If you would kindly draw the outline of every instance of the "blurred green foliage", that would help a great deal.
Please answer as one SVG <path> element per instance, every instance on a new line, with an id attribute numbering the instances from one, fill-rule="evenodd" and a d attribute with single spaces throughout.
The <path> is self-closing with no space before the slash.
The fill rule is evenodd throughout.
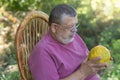
<path id="1" fill-rule="evenodd" d="M 118 0 L 80 0 L 81 1 L 77 0 L 0 0 L 0 7 L 3 7 L 6 11 L 10 11 L 14 16 L 21 20 L 25 15 L 28 11 L 35 10 L 41 10 L 45 12 L 49 15 L 50 11 L 56 4 L 65 3 L 72 5 L 77 11 L 80 25 L 78 31 L 78 32 L 80 35 L 85 41 L 89 49 L 99 44 L 106 46 L 109 50 L 110 49 L 113 60 L 111 63 L 113 65 L 109 65 L 113 68 L 110 70 L 109 68 L 105 70 L 103 75 L 100 75 L 101 79 L 104 80 L 120 80 L 120 75 L 119 77 L 120 71 L 120 58 L 119 60 L 120 52 L 120 35 L 119 37 L 120 31 L 120 14 L 119 16 L 120 10 L 120 1 Z M 11 52 L 8 55 L 9 59 L 11 59 L 8 63 L 15 62 L 11 64 L 17 64 L 16 63 L 15 52 L 14 46 L 10 47 L 10 49 L 14 52 Z M 5 77 L 1 76 L 0 77 L 1 80 L 18 80 L 15 78 L 18 78 L 19 75 L 14 76 L 12 75 L 17 73 L 15 72 L 10 74 L 8 75 L 10 76 L 6 75 Z M 3 23 L 0 23 L 0 28 L 1 30 L 6 27 Z M 13 43 L 14 43 L 14 40 L 12 39 L 8 40 Z M 5 52 L 8 53 L 9 53 L 9 52 Z M 12 60 L 14 61 L 11 61 Z M 6 79 L 5 78 L 6 76 Z"/>

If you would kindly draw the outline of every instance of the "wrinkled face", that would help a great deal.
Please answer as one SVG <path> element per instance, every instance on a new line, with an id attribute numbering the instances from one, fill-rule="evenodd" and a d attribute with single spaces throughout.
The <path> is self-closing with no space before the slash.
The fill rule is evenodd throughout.
<path id="1" fill-rule="evenodd" d="M 77 31 L 77 29 L 78 25 L 77 27 L 78 20 L 76 15 L 76 17 L 72 17 L 65 15 L 62 17 L 62 23 L 60 24 L 53 23 L 52 32 L 54 36 L 55 39 L 64 44 L 66 44 L 72 42 Z"/>

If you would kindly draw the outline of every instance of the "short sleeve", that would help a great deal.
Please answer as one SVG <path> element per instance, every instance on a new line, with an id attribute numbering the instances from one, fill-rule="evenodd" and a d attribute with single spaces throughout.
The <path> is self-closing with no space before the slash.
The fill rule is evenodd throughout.
<path id="1" fill-rule="evenodd" d="M 35 80 L 59 80 L 59 76 L 54 62 L 50 56 L 47 51 L 43 50 L 40 50 L 36 48 L 35 50 L 34 48 L 34 50 L 31 54 L 29 58 L 29 62 L 28 60 L 30 70 L 31 70 L 32 75 L 34 79 Z"/>

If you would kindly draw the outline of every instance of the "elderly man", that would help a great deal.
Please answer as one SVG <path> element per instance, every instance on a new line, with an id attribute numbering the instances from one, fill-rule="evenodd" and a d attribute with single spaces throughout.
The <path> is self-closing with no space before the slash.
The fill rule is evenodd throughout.
<path id="1" fill-rule="evenodd" d="M 99 76 L 98 78 L 97 73 L 99 70 L 105 69 L 105 68 L 107 64 L 105 63 L 99 63 L 100 57 L 94 59 L 90 61 L 87 58 L 89 51 L 81 37 L 75 32 L 77 32 L 78 22 L 77 14 L 75 10 L 75 9 L 68 5 L 64 4 L 59 4 L 61 5 L 58 5 L 53 8 L 49 17 L 49 29 L 48 33 L 44 35 L 44 36 L 37 44 L 33 50 L 30 56 L 29 61 L 29 66 L 34 80 L 99 80 Z"/>

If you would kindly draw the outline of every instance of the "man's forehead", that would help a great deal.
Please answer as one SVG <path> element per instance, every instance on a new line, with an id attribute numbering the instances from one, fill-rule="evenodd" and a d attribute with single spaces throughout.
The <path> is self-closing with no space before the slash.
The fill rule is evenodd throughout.
<path id="1" fill-rule="evenodd" d="M 73 25 L 77 23 L 78 21 L 78 20 L 77 16 L 73 17 L 72 17 L 68 15 L 63 15 L 62 18 L 62 24 L 69 25 Z"/>

